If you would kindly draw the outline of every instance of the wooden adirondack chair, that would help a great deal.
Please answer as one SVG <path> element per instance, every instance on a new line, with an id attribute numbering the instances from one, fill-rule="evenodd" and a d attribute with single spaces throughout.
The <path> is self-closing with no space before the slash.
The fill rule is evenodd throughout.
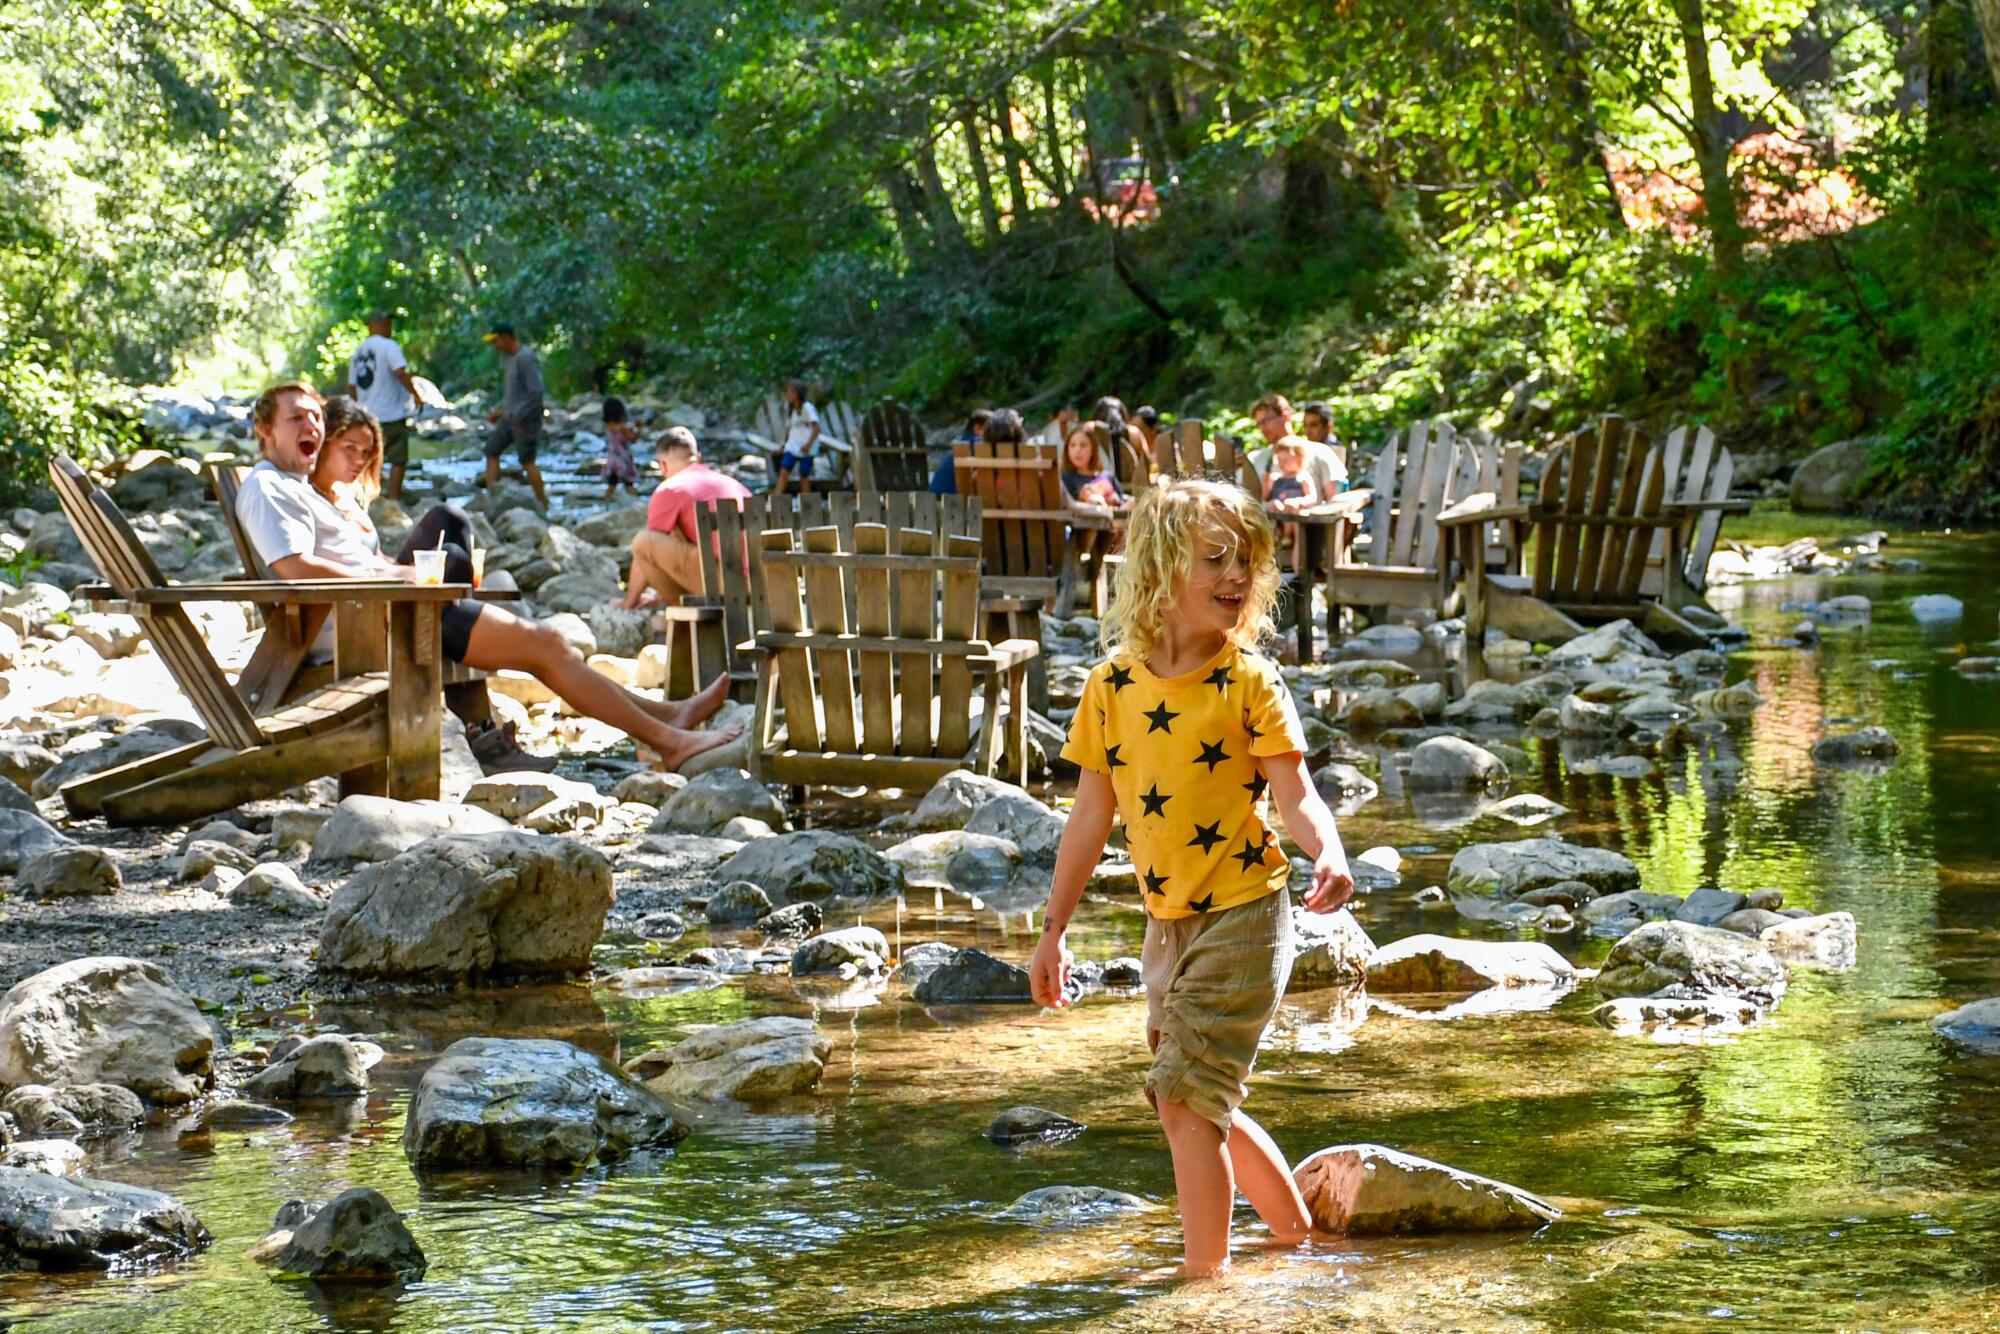
<path id="1" fill-rule="evenodd" d="M 1683 521 L 1681 537 L 1683 560 L 1676 574 L 1698 596 L 1706 591 L 1707 571 L 1725 514 L 1750 512 L 1752 501 L 1729 499 L 1735 462 L 1729 449 L 1717 448 L 1712 431 L 1706 425 L 1692 428 L 1676 426 L 1665 436 L 1663 456 L 1668 502 L 1679 509 Z M 1655 534 L 1639 589 L 1642 595 L 1658 598 L 1663 593 L 1667 576 L 1665 535 Z"/>
<path id="2" fill-rule="evenodd" d="M 919 492 L 928 490 L 931 472 L 924 429 L 907 407 L 892 400 L 885 400 L 870 409 L 862 423 L 857 444 L 857 487 L 864 491 L 892 492 L 897 491 Z"/>
<path id="3" fill-rule="evenodd" d="M 1201 419 L 1183 419 L 1161 430 L 1154 441 L 1156 467 L 1160 476 L 1192 475 L 1236 482 L 1254 495 L 1261 495 L 1261 485 L 1246 453 L 1239 453 L 1232 441 L 1224 438 L 1209 439 Z"/>
<path id="4" fill-rule="evenodd" d="M 1468 643 L 1479 646 L 1488 623 L 1529 642 L 1560 644 L 1583 633 L 1586 624 L 1629 618 L 1657 639 L 1684 646 L 1706 645 L 1708 636 L 1679 612 L 1700 602 L 1681 578 L 1666 579 L 1660 595 L 1648 598 L 1639 588 L 1655 539 L 1663 544 L 1665 570 L 1681 569 L 1688 512 L 1668 501 L 1666 460 L 1644 435 L 1615 417 L 1606 417 L 1594 437 L 1583 431 L 1551 451 L 1535 503 L 1502 507 L 1490 493 L 1469 498 L 1440 517 L 1439 525 L 1454 544 L 1464 576 Z M 1485 526 L 1497 522 L 1518 525 L 1533 548 L 1530 574 L 1497 573 L 1484 568 Z"/>
<path id="5" fill-rule="evenodd" d="M 1461 465 L 1458 433 L 1449 423 L 1418 421 L 1405 433 L 1392 434 L 1377 456 L 1370 488 L 1342 493 L 1329 520 L 1333 528 L 1326 573 L 1326 594 L 1330 617 L 1337 617 L 1341 607 L 1443 609 L 1451 590 L 1436 516 L 1456 498 L 1453 490 Z"/>
<path id="6" fill-rule="evenodd" d="M 891 543 L 899 546 L 905 531 L 923 531 L 939 542 L 947 535 L 978 535 L 980 520 L 979 502 L 959 497 L 936 497 L 927 493 L 812 493 L 782 497 L 765 495 L 738 502 L 714 502 L 696 507 L 695 517 L 704 591 L 662 611 L 667 624 L 668 668 L 666 699 L 685 698 L 718 673 L 730 677 L 732 697 L 750 699 L 756 673 L 754 660 L 734 650 L 753 636 L 752 607 L 762 598 L 762 564 L 748 559 L 748 553 L 759 550 L 763 532 L 780 528 L 802 533 L 808 527 L 834 526 L 847 550 L 857 523 L 885 525 Z M 735 563 L 717 560 L 716 552 L 745 552 Z"/>
<path id="7" fill-rule="evenodd" d="M 437 798 L 440 784 L 440 613 L 444 604 L 465 594 L 462 585 L 413 586 L 395 580 L 253 581 L 169 584 L 116 506 L 71 459 L 59 455 L 49 466 L 53 487 L 85 550 L 109 586 L 107 592 L 137 616 L 155 649 L 209 731 L 208 739 L 92 775 L 62 788 L 64 803 L 76 815 L 102 814 L 114 825 L 180 823 L 263 798 L 323 775 L 340 774 L 343 793 L 370 792 L 406 799 Z M 199 601 L 237 601 L 300 608 L 301 634 L 291 642 L 292 661 L 267 661 L 262 677 L 231 685 L 183 608 Z M 260 712 L 249 702 L 279 699 L 306 652 L 329 612 L 336 621 L 335 681 L 282 707 Z"/>
<path id="8" fill-rule="evenodd" d="M 826 449 L 833 460 L 836 482 L 843 483 L 850 472 L 856 427 L 853 408 L 839 402 L 825 405 L 814 405 L 820 410 L 822 427 L 817 446 Z M 775 458 L 782 450 L 789 431 L 789 406 L 783 393 L 768 396 L 753 415 L 750 440 Z M 815 477 L 814 485 L 827 485 L 827 479 Z"/>
<path id="9" fill-rule="evenodd" d="M 897 554 L 889 554 L 887 526 L 857 523 L 849 550 L 835 527 L 766 530 L 760 537 L 763 596 L 753 609 L 754 636 L 740 648 L 757 661 L 756 711 L 750 751 L 752 769 L 763 782 L 925 789 L 945 774 L 963 767 L 971 739 L 971 700 L 976 676 L 983 685 L 985 719 L 974 769 L 994 774 L 1001 754 L 999 715 L 1003 684 L 1010 702 L 1007 747 L 1019 760 L 1018 782 L 1026 783 L 1026 666 L 1041 650 L 1038 642 L 1015 638 L 994 645 L 975 637 L 979 612 L 980 540 L 948 536 L 942 555 L 927 532 L 905 530 Z M 786 731 L 781 742 L 776 731 L 781 706 Z"/>

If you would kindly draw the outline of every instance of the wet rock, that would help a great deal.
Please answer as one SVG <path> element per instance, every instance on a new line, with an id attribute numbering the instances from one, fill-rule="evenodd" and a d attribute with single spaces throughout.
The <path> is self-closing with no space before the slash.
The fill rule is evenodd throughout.
<path id="1" fill-rule="evenodd" d="M 1469 741 L 1454 737 L 1435 737 L 1420 743 L 1412 753 L 1405 779 L 1411 789 L 1442 791 L 1488 790 L 1506 784 L 1508 772 L 1504 763 L 1487 751 Z"/>
<path id="2" fill-rule="evenodd" d="M 877 928 L 856 925 L 814 937 L 798 947 L 792 956 L 791 969 L 794 976 L 839 972 L 844 968 L 863 973 L 875 973 L 884 969 L 891 954 L 887 940 Z"/>
<path id="3" fill-rule="evenodd" d="M 1704 1041 L 1744 1031 L 1762 1015 L 1762 1008 L 1752 1001 L 1730 996 L 1708 995 L 1696 997 L 1623 997 L 1604 1003 L 1591 1011 L 1591 1018 L 1620 1035 L 1645 1035 L 1664 1042 L 1687 1043 Z"/>
<path id="4" fill-rule="evenodd" d="M 227 891 L 232 903 L 283 914 L 316 915 L 326 907 L 326 902 L 306 887 L 292 868 L 282 862 L 267 862 L 254 866 Z"/>
<path id="5" fill-rule="evenodd" d="M 42 1173 L 59 1177 L 80 1177 L 88 1156 L 82 1146 L 65 1139 L 37 1139 L 18 1141 L 0 1153 L 0 1169 Z"/>
<path id="6" fill-rule="evenodd" d="M 231 1099 L 223 1099 L 211 1104 L 203 1110 L 198 1121 L 199 1128 L 204 1131 L 252 1129 L 287 1124 L 293 1120 L 291 1115 L 277 1108 L 250 1101 Z"/>
<path id="7" fill-rule="evenodd" d="M 314 862 L 326 864 L 385 862 L 432 838 L 447 834 L 470 835 L 512 832 L 511 824 L 490 812 L 469 806 L 432 801 L 400 801 L 378 796 L 355 795 L 344 798 L 314 836 L 311 857 Z"/>
<path id="8" fill-rule="evenodd" d="M 1129 956 L 1122 956 L 1106 961 L 1103 966 L 1102 983 L 1105 987 L 1124 988 L 1135 988 L 1143 985 L 1142 967 L 1139 959 Z M 1293 972 L 1296 978 L 1296 964 Z"/>
<path id="9" fill-rule="evenodd" d="M 1727 671 L 1727 658 L 1713 649 L 1691 649 L 1676 655 L 1669 661 L 1669 670 L 1676 685 L 1686 688 L 1705 680 L 1720 678 Z"/>
<path id="10" fill-rule="evenodd" d="M 1650 921 L 1671 919 L 1683 901 L 1678 897 L 1637 890 L 1631 890 L 1599 897 L 1581 905 L 1580 914 L 1585 921 L 1608 932 L 1624 935 L 1638 926 Z"/>
<path id="11" fill-rule="evenodd" d="M 674 1142 L 687 1133 L 660 1099 L 588 1052 L 560 1040 L 474 1037 L 455 1041 L 423 1075 L 410 1101 L 403 1140 L 405 1153 L 416 1168 L 487 1165 L 573 1167 L 620 1156 L 635 1148 Z"/>
<path id="12" fill-rule="evenodd" d="M 1579 846 L 1549 837 L 1508 842 L 1476 844 L 1462 849 L 1454 856 L 1447 875 L 1448 886 L 1455 890 L 1514 898 L 1529 889 L 1569 881 L 1587 884 L 1600 896 L 1638 888 L 1639 870 L 1627 857 L 1609 850 Z"/>
<path id="13" fill-rule="evenodd" d="M 528 772 L 507 772 L 482 776 L 469 787 L 464 798 L 465 804 L 487 812 L 511 824 L 519 822 L 550 803 L 568 798 L 603 804 L 603 797 L 590 784 L 549 774 Z"/>
<path id="14" fill-rule="evenodd" d="M 785 810 L 768 789 L 745 770 L 720 767 L 698 774 L 663 804 L 649 831 L 657 833 L 713 834 L 738 816 L 758 820 L 776 829 L 785 823 Z"/>
<path id="15" fill-rule="evenodd" d="M 1750 909 L 1758 909 L 1776 913 L 1784 906 L 1784 895 L 1782 890 L 1774 888 L 1764 888 L 1748 893 L 1746 906 Z"/>
<path id="16" fill-rule="evenodd" d="M 1673 913 L 1673 919 L 1705 926 L 1717 926 L 1727 917 L 1747 906 L 1747 895 L 1710 887 L 1695 889 Z"/>
<path id="17" fill-rule="evenodd" d="M 1002 1147 L 1012 1147 L 1030 1143 L 1059 1144 L 1075 1139 L 1087 1130 L 1085 1124 L 1058 1113 L 1034 1106 L 1021 1105 L 1004 1110 L 989 1126 L 986 1135 L 991 1142 Z"/>
<path id="18" fill-rule="evenodd" d="M 1300 906 L 1293 906 L 1292 915 L 1295 955 L 1287 992 L 1321 987 L 1356 985 L 1364 979 L 1369 958 L 1376 952 L 1375 944 L 1347 908 L 1331 914 L 1316 914 Z"/>
<path id="19" fill-rule="evenodd" d="M 1697 997 L 1715 995 L 1738 997 L 1767 1007 L 1777 1004 L 1788 984 L 1784 966 L 1764 945 L 1720 929 L 1676 921 L 1650 922 L 1622 938 L 1613 948 L 1597 978 L 1596 988 L 1608 997 L 1634 996 Z"/>
<path id="20" fill-rule="evenodd" d="M 1613 737 L 1624 731 L 1624 724 L 1615 710 L 1605 705 L 1590 702 L 1577 695 L 1565 697 L 1558 709 L 1559 731 L 1568 736 L 1595 737 Z"/>
<path id="21" fill-rule="evenodd" d="M 963 828 L 966 822 L 980 805 L 997 797 L 1022 792 L 1020 788 L 1005 781 L 960 769 L 947 774 L 932 787 L 909 818 L 908 827 L 918 831 L 934 831 Z"/>
<path id="22" fill-rule="evenodd" d="M 1580 776 L 1603 776 L 1624 779 L 1642 779 L 1652 777 L 1657 771 L 1657 767 L 1648 757 L 1637 755 L 1614 755 L 1610 756 L 1594 756 L 1572 762 L 1568 766 L 1570 773 Z"/>
<path id="23" fill-rule="evenodd" d="M 710 1027 L 670 1046 L 656 1048 L 627 1063 L 625 1069 L 662 1097 L 754 1104 L 808 1092 L 818 1084 L 833 1046 L 810 1019 L 769 1016 Z"/>
<path id="24" fill-rule="evenodd" d="M 1849 594 L 1826 599 L 1808 608 L 1813 614 L 1822 616 L 1856 618 L 1872 616 L 1872 601 L 1866 595 Z"/>
<path id="25" fill-rule="evenodd" d="M 1629 620 L 1620 619 L 1598 627 L 1556 648 L 1548 657 L 1550 668 L 1565 672 L 1578 667 L 1604 667 L 1624 659 L 1647 659 L 1664 662 L 1668 657 L 1649 637 Z"/>
<path id="26" fill-rule="evenodd" d="M 753 922 L 769 913 L 773 907 L 769 897 L 761 887 L 744 879 L 729 882 L 708 899 L 704 914 L 709 922 L 717 924 L 739 924 Z"/>
<path id="27" fill-rule="evenodd" d="M 1964 610 L 1963 603 L 1957 598 L 1944 594 L 1933 593 L 1918 596 L 1910 600 L 1909 607 L 1913 618 L 1921 623 L 1940 623 L 1962 619 Z"/>
<path id="28" fill-rule="evenodd" d="M 617 970 L 596 979 L 596 985 L 634 999 L 648 999 L 708 990 L 722 985 L 726 979 L 724 973 L 715 969 L 714 962 L 695 959 L 702 951 L 694 951 L 689 957 L 690 966 L 644 966 Z M 732 971 L 751 971 L 748 960 L 743 967 Z"/>
<path id="29" fill-rule="evenodd" d="M 286 1101 L 363 1096 L 369 1087 L 368 1063 L 360 1046 L 342 1034 L 322 1034 L 310 1038 L 271 1058 L 265 1068 L 245 1082 L 244 1092 L 255 1097 Z"/>
<path id="30" fill-rule="evenodd" d="M 968 948 L 960 950 L 915 985 L 912 996 L 921 1004 L 1004 1002 L 1027 1002 L 1032 999 L 1027 971 L 978 949 Z"/>
<path id="31" fill-rule="evenodd" d="M 1386 729 L 1416 727 L 1423 721 L 1421 710 L 1399 694 L 1383 689 L 1370 689 L 1355 695 L 1338 714 L 1338 720 L 1357 732 L 1378 732 Z"/>
<path id="32" fill-rule="evenodd" d="M 1690 698 L 1690 705 L 1702 716 L 1727 720 L 1748 718 L 1763 702 L 1751 682 L 1745 681 L 1730 686 L 1698 692 Z"/>
<path id="33" fill-rule="evenodd" d="M 78 846 L 37 814 L 24 810 L 0 808 L 0 873 L 17 874 L 25 864 L 55 850 Z"/>
<path id="34" fill-rule="evenodd" d="M 1138 1215 L 1155 1208 L 1143 1198 L 1125 1192 L 1094 1186 L 1057 1185 L 1037 1189 L 1021 1196 L 997 1216 L 1000 1221 L 1054 1229 L 1085 1227 Z"/>
<path id="35" fill-rule="evenodd" d="M 663 942 L 677 940 L 686 933 L 686 923 L 680 915 L 668 909 L 644 915 L 631 925 L 633 933 L 642 939 Z"/>
<path id="36" fill-rule="evenodd" d="M 717 868 L 717 877 L 727 880 L 748 880 L 763 887 L 776 903 L 831 896 L 858 898 L 884 897 L 898 892 L 903 886 L 902 872 L 893 862 L 854 838 L 816 829 L 780 835 L 748 844 Z"/>
<path id="37" fill-rule="evenodd" d="M 2000 996 L 1975 1001 L 1935 1017 L 1932 1022 L 1933 1029 L 1941 1035 L 1983 1054 L 2000 1056 Z"/>
<path id="38" fill-rule="evenodd" d="M 681 774 L 648 770 L 626 776 L 614 789 L 614 798 L 620 802 L 634 802 L 659 808 L 676 792 L 685 787 L 689 780 Z"/>
<path id="39" fill-rule="evenodd" d="M 957 954 L 957 948 L 943 942 L 929 941 L 911 945 L 904 950 L 892 979 L 911 987 L 915 986 Z"/>
<path id="40" fill-rule="evenodd" d="M 1385 1235 L 1534 1229 L 1561 1217 L 1560 1211 L 1542 1199 L 1510 1185 L 1378 1145 L 1358 1144 L 1326 1148 L 1302 1161 L 1293 1173 L 1317 1229 L 1337 1235 Z"/>
<path id="41" fill-rule="evenodd" d="M 1881 727 L 1867 727 L 1851 733 L 1829 735 L 1816 741 L 1810 753 L 1816 763 L 1829 766 L 1856 764 L 1884 763 L 1893 760 L 1901 749 L 1895 737 Z"/>
<path id="42" fill-rule="evenodd" d="M 185 1258 L 210 1245 L 211 1237 L 193 1213 L 172 1197 L 156 1191 L 84 1177 L 65 1178 L 41 1172 L 0 1168 L 0 1269 L 24 1269 L 51 1272 L 102 1270 L 133 1270 L 161 1261 Z"/>
<path id="43" fill-rule="evenodd" d="M 1747 906 L 1731 913 L 1714 923 L 1719 928 L 1757 939 L 1765 928 L 1790 920 L 1776 912 Z"/>
<path id="44" fill-rule="evenodd" d="M 823 925 L 823 914 L 818 905 L 809 900 L 775 910 L 757 919 L 754 927 L 768 940 L 802 940 L 819 932 Z"/>
<path id="45" fill-rule="evenodd" d="M 1853 503 L 1856 489 L 1869 467 L 1871 444 L 1869 440 L 1857 439 L 1829 445 L 1807 456 L 1795 469 L 1790 485 L 1790 504 L 1799 513 L 1835 513 L 1844 511 Z"/>
<path id="46" fill-rule="evenodd" d="M 390 861 L 360 869 L 335 891 L 320 931 L 319 967 L 330 971 L 375 977 L 449 980 L 489 974 L 554 975 L 585 970 L 613 901 L 611 866 L 600 852 L 569 839 L 509 831 L 432 838 Z"/>
<path id="47" fill-rule="evenodd" d="M 1434 720 L 1440 717 L 1445 707 L 1448 697 L 1445 687 L 1439 682 L 1422 682 L 1401 688 L 1396 693 L 1413 708 L 1422 719 Z"/>
<path id="48" fill-rule="evenodd" d="M 962 827 L 967 835 L 984 835 L 1005 840 L 1013 844 L 1027 862 L 1044 867 L 1052 867 L 1066 824 L 1066 818 L 1017 787 L 979 803 Z"/>
<path id="49" fill-rule="evenodd" d="M 1378 785 L 1354 766 L 1346 763 L 1334 762 L 1323 766 L 1313 774 L 1314 787 L 1337 816 L 1348 815 L 1380 794 Z"/>
<path id="50" fill-rule="evenodd" d="M 1532 716 L 1541 704 L 1519 686 L 1490 679 L 1482 679 L 1471 684 L 1463 696 L 1445 707 L 1441 716 L 1448 722 L 1473 724 L 1482 723 L 1513 723 Z"/>
<path id="51" fill-rule="evenodd" d="M 1401 857 L 1397 849 L 1385 845 L 1368 848 L 1352 857 L 1349 868 L 1359 893 L 1367 893 L 1398 888 L 1401 883 Z"/>
<path id="52" fill-rule="evenodd" d="M 285 1232 L 282 1242 L 275 1233 L 258 1246 L 256 1258 L 282 1272 L 304 1276 L 321 1282 L 396 1283 L 421 1278 L 427 1269 L 427 1258 L 402 1217 L 385 1197 L 369 1187 L 347 1189 Z"/>
<path id="53" fill-rule="evenodd" d="M 1013 885 L 1024 863 L 1020 849 L 1008 839 L 960 830 L 947 830 L 915 836 L 889 849 L 886 855 L 903 869 L 907 882 L 914 885 L 948 886 L 966 893 L 993 893 Z"/>
<path id="54" fill-rule="evenodd" d="M 122 886 L 122 876 L 118 863 L 110 854 L 96 848 L 78 845 L 48 849 L 23 864 L 18 873 L 16 891 L 21 897 L 42 900 L 115 895 Z"/>
<path id="55" fill-rule="evenodd" d="M 1406 664 L 1392 660 L 1362 658 L 1333 663 L 1325 669 L 1324 680 L 1335 689 L 1348 692 L 1370 689 L 1396 689 L 1416 683 L 1418 679 L 1417 671 Z"/>
<path id="56" fill-rule="evenodd" d="M 1851 913 L 1841 911 L 1793 919 L 1767 925 L 1758 935 L 1759 941 L 1783 962 L 1815 968 L 1843 970 L 1854 966 L 1856 954 L 1856 923 Z"/>
<path id="57" fill-rule="evenodd" d="M 136 1094 L 121 1086 L 104 1082 L 55 1086 L 28 1084 L 10 1090 L 0 1102 L 0 1111 L 11 1117 L 24 1137 L 70 1137 L 122 1129 L 138 1125 L 145 1117 L 144 1105 Z"/>
<path id="58" fill-rule="evenodd" d="M 1538 942 L 1469 940 L 1422 933 L 1396 941 L 1377 950 L 1366 962 L 1366 983 L 1372 994 L 1432 993 L 1470 993 L 1490 987 L 1566 989 L 1575 985 L 1578 975 L 1571 964 L 1551 948 Z"/>
<path id="59" fill-rule="evenodd" d="M 151 1101 L 172 1106 L 193 1100 L 212 1083 L 213 1034 L 205 1018 L 156 965 L 131 958 L 104 956 L 74 960 L 43 971 L 16 984 L 0 1001 L 0 1083 L 61 1085 L 107 1083 L 120 1085 Z"/>

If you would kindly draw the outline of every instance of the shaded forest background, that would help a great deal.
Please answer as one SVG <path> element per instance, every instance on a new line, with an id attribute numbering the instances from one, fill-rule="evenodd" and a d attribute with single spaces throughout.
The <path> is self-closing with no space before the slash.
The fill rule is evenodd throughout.
<path id="1" fill-rule="evenodd" d="M 49 449 L 102 455 L 140 442 L 127 384 L 185 381 L 248 386 L 285 367 L 335 381 L 367 307 L 389 305 L 419 366 L 448 385 L 493 378 L 481 328 L 508 318 L 542 349 L 556 389 L 651 387 L 710 406 L 746 407 L 791 373 L 857 402 L 893 393 L 939 420 L 980 402 L 1042 407 L 1110 392 L 1169 411 L 1227 419 L 1268 387 L 1331 401 L 1342 433 L 1364 438 L 1422 413 L 1489 422 L 1526 406 L 1555 427 L 1613 408 L 1650 420 L 1709 420 L 1738 448 L 1791 450 L 1863 435 L 1877 440 L 1876 492 L 1884 507 L 1961 520 L 2000 517 L 2000 0 L 1243 0 L 1239 3 L 659 0 L 0 0 L 0 439 L 17 485 Z"/>

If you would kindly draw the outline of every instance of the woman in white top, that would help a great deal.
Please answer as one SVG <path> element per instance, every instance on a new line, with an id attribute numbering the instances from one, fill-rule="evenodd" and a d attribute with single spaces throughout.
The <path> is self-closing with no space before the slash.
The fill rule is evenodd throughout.
<path id="1" fill-rule="evenodd" d="M 816 409 L 807 396 L 807 387 L 803 381 L 794 379 L 785 381 L 783 386 L 789 415 L 787 437 L 777 463 L 775 494 L 781 496 L 786 493 L 788 476 L 796 472 L 801 494 L 810 492 L 814 450 L 821 432 L 821 423 Z"/>

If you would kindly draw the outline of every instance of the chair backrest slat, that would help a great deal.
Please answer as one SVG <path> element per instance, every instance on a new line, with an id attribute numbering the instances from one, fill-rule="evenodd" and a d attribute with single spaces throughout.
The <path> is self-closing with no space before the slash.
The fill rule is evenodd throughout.
<path id="1" fill-rule="evenodd" d="M 821 648 L 813 651 L 814 674 L 825 719 L 824 742 L 829 749 L 852 754 L 858 738 L 854 693 L 855 665 L 845 650 Z M 806 625 L 816 633 L 846 634 L 849 626 L 848 594 L 842 566 L 827 562 L 811 562 L 805 567 Z M 804 547 L 808 553 L 829 554 L 854 548 L 842 542 L 838 527 L 826 526 L 805 530 Z"/>
<path id="2" fill-rule="evenodd" d="M 970 723 L 972 687 L 971 666 L 963 656 L 943 656 L 939 671 L 940 712 L 935 753 L 943 757 L 962 757 L 970 744 Z M 968 570 L 949 570 L 942 577 L 941 636 L 948 642 L 968 642 L 978 637 L 979 574 L 976 568 Z M 979 557 L 981 544 L 975 539 L 951 535 L 944 540 L 943 551 L 948 557 Z M 998 718 L 988 718 L 984 724 L 990 728 L 999 726 Z"/>
<path id="3" fill-rule="evenodd" d="M 901 707 L 897 753 L 906 756 L 927 756 L 933 753 L 934 719 L 933 658 L 928 654 L 917 652 L 897 655 L 898 688 Z M 905 639 L 929 639 L 935 637 L 937 588 L 934 568 L 916 560 L 896 573 L 896 634 Z M 932 534 L 907 529 L 901 536 L 900 555 L 927 557 L 937 549 Z"/>
<path id="4" fill-rule="evenodd" d="M 892 400 L 884 400 L 869 410 L 862 424 L 858 446 L 862 462 L 859 484 L 863 489 L 879 491 L 917 491 L 927 489 L 929 480 L 928 449 L 921 425 L 907 407 Z"/>
<path id="5" fill-rule="evenodd" d="M 894 685 L 894 657 L 880 650 L 856 653 L 861 711 L 861 748 L 866 754 L 887 755 L 896 753 Z M 894 631 L 891 582 L 889 570 L 864 568 L 853 572 L 858 586 L 856 632 L 865 637 L 889 637 Z M 881 524 L 858 524 L 855 531 L 855 552 L 866 555 L 887 555 L 892 530 Z"/>
<path id="6" fill-rule="evenodd" d="M 266 579 L 273 577 L 268 567 L 256 551 L 238 515 L 237 500 L 251 470 L 248 466 L 232 464 L 214 464 L 210 469 L 211 479 L 225 522 L 246 572 L 257 578 Z"/>

